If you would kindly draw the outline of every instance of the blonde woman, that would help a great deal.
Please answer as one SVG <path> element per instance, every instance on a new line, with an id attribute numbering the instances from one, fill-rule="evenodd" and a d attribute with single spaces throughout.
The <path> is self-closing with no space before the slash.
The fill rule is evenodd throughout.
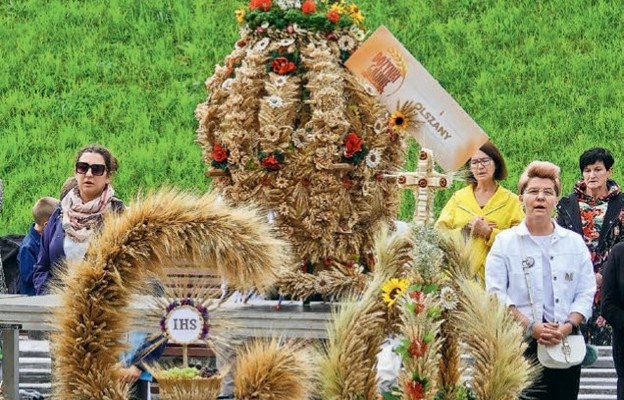
<path id="1" fill-rule="evenodd" d="M 552 216 L 561 188 L 558 166 L 548 162 L 534 161 L 527 166 L 518 183 L 518 191 L 526 213 L 525 219 L 517 226 L 502 232 L 498 235 L 486 260 L 485 276 L 486 290 L 496 295 L 502 303 L 507 305 L 512 315 L 525 328 L 529 346 L 525 354 L 529 358 L 536 359 L 537 343 L 548 346 L 558 344 L 591 317 L 593 299 L 596 287 L 590 255 L 581 236 L 558 225 Z M 577 365 L 564 369 L 553 369 L 544 367 L 540 376 L 533 386 L 525 394 L 527 398 L 542 400 L 576 400 L 578 396 L 581 366 Z"/>

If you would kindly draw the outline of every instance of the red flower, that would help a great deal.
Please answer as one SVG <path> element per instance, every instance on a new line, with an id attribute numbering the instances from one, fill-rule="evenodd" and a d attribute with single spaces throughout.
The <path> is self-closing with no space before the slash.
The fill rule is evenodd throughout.
<path id="1" fill-rule="evenodd" d="M 415 339 L 411 344 L 408 349 L 408 353 L 414 358 L 421 357 L 424 355 L 427 349 L 427 344 L 422 341 L 423 340 Z"/>
<path id="2" fill-rule="evenodd" d="M 356 132 L 352 132 L 345 138 L 345 157 L 350 158 L 356 153 L 362 150 L 363 141 L 354 133 Z"/>
<path id="3" fill-rule="evenodd" d="M 330 21 L 331 22 L 335 24 L 340 20 L 341 16 L 338 12 L 334 10 L 329 10 L 326 15 L 327 17 Z"/>
<path id="4" fill-rule="evenodd" d="M 301 9 L 304 14 L 311 14 L 315 12 L 316 12 L 316 5 L 314 1 L 312 0 L 306 0 L 302 5 Z"/>
<path id="5" fill-rule="evenodd" d="M 410 399 L 417 400 L 424 399 L 424 388 L 421 382 L 412 380 L 408 380 L 406 383 L 406 389 L 407 393 L 410 397 Z"/>
<path id="6" fill-rule="evenodd" d="M 422 294 L 424 294 L 420 291 L 416 291 L 418 290 L 411 292 L 410 295 L 411 298 L 417 301 L 421 301 L 422 299 Z"/>
<path id="7" fill-rule="evenodd" d="M 424 309 L 424 305 L 421 303 L 415 303 L 414 306 L 414 310 L 415 314 L 420 314 Z"/>
<path id="8" fill-rule="evenodd" d="M 220 163 L 226 161 L 228 157 L 227 153 L 218 142 L 216 142 L 213 147 L 212 156 L 213 160 Z"/>
<path id="9" fill-rule="evenodd" d="M 249 9 L 251 10 L 255 10 L 268 11 L 272 6 L 272 1 L 270 0 L 251 0 L 249 3 Z"/>
<path id="10" fill-rule="evenodd" d="M 296 65 L 285 57 L 276 57 L 272 62 L 271 66 L 274 72 L 280 75 L 285 75 L 290 73 L 296 70 Z"/>
<path id="11" fill-rule="evenodd" d="M 346 190 L 350 189 L 353 185 L 353 183 L 350 177 L 348 176 L 344 176 L 342 179 L 342 184 L 343 188 L 348 189 Z"/>
<path id="12" fill-rule="evenodd" d="M 280 163 L 277 159 L 273 154 L 271 154 L 262 159 L 261 163 L 262 167 L 269 171 L 276 171 L 280 169 Z"/>

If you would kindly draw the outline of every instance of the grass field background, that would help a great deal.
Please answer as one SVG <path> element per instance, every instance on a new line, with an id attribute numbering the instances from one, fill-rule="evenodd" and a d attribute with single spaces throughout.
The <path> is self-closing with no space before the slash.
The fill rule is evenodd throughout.
<path id="1" fill-rule="evenodd" d="M 205 192 L 209 187 L 199 146 L 194 143 L 196 124 L 192 110 L 207 97 L 203 82 L 231 50 L 239 32 L 233 13 L 240 2 L 209 0 L 81 1 L 55 0 L 0 0 L 0 177 L 5 182 L 5 205 L 0 217 L 0 234 L 26 232 L 31 219 L 30 210 L 36 198 L 46 195 L 57 196 L 63 181 L 72 174 L 73 154 L 81 146 L 95 141 L 110 147 L 122 165 L 113 185 L 122 199 L 130 199 L 138 192 L 165 185 Z M 622 181 L 624 168 L 624 7 L 621 1 L 554 0 L 550 1 L 458 0 L 359 0 L 370 31 L 384 23 L 490 136 L 505 154 L 511 176 L 503 185 L 513 188 L 524 165 L 534 159 L 551 160 L 562 167 L 566 193 L 578 177 L 577 156 L 586 148 L 599 145 L 610 148 L 616 157 L 615 178 Z M 406 193 L 399 217 L 409 220 L 414 206 L 410 196 Z M 452 191 L 439 193 L 435 203 L 438 211 Z M 416 146 L 412 146 L 406 168 L 413 168 Z"/>

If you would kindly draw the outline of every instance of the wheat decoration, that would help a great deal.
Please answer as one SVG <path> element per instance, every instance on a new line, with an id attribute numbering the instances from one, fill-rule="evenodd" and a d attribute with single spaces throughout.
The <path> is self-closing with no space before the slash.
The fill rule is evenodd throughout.
<path id="1" fill-rule="evenodd" d="M 222 275 L 234 288 L 247 289 L 254 287 L 266 289 L 274 282 L 278 270 L 292 264 L 288 257 L 288 245 L 275 237 L 264 216 L 250 207 L 233 209 L 211 193 L 201 196 L 165 189 L 143 199 L 136 200 L 123 214 L 107 216 L 99 236 L 92 239 L 85 261 L 69 264 L 56 291 L 62 305 L 54 311 L 53 324 L 59 329 L 52 336 L 52 352 L 56 360 L 54 367 L 54 398 L 78 400 L 95 399 L 121 400 L 127 398 L 127 387 L 116 375 L 119 357 L 126 347 L 121 341 L 129 328 L 130 316 L 127 311 L 133 293 L 147 290 L 146 278 L 153 273 L 161 274 L 164 266 L 174 265 L 191 266 Z"/>
<path id="2" fill-rule="evenodd" d="M 314 394 L 314 390 L 317 379 L 317 354 L 304 341 L 282 340 L 274 338 L 272 339 L 256 339 L 246 344 L 244 348 L 237 353 L 235 385 L 235 397 L 239 400 L 309 400 Z"/>
<path id="3" fill-rule="evenodd" d="M 388 329 L 388 306 L 382 299 L 382 287 L 393 278 L 404 275 L 412 265 L 411 250 L 412 243 L 407 234 L 391 236 L 387 229 L 382 229 L 375 239 L 375 273 L 363 294 L 347 298 L 339 307 L 328 329 L 329 338 L 320 363 L 320 394 L 324 400 L 354 400 L 358 399 L 373 400 L 377 398 L 376 357 Z M 400 294 L 395 291 L 395 296 Z"/>
<path id="4" fill-rule="evenodd" d="M 462 310 L 453 314 L 452 323 L 461 327 L 460 338 L 466 345 L 467 350 L 474 359 L 472 385 L 478 400 L 512 400 L 517 399 L 521 392 L 533 382 L 539 371 L 536 366 L 531 364 L 523 355 L 527 345 L 523 340 L 523 331 L 519 324 L 515 321 L 505 305 L 500 303 L 495 296 L 484 292 L 479 283 L 471 280 L 462 280 L 458 284 L 461 291 L 460 300 L 462 304 Z"/>

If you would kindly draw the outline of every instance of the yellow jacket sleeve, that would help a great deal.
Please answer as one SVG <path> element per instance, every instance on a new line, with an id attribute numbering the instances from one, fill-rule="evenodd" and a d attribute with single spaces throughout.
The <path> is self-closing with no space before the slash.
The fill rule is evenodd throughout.
<path id="1" fill-rule="evenodd" d="M 453 194 L 446 204 L 442 210 L 438 219 L 435 225 L 436 228 L 459 232 L 464 226 L 456 226 L 455 216 L 455 212 L 457 208 L 457 200 L 455 194 Z"/>

